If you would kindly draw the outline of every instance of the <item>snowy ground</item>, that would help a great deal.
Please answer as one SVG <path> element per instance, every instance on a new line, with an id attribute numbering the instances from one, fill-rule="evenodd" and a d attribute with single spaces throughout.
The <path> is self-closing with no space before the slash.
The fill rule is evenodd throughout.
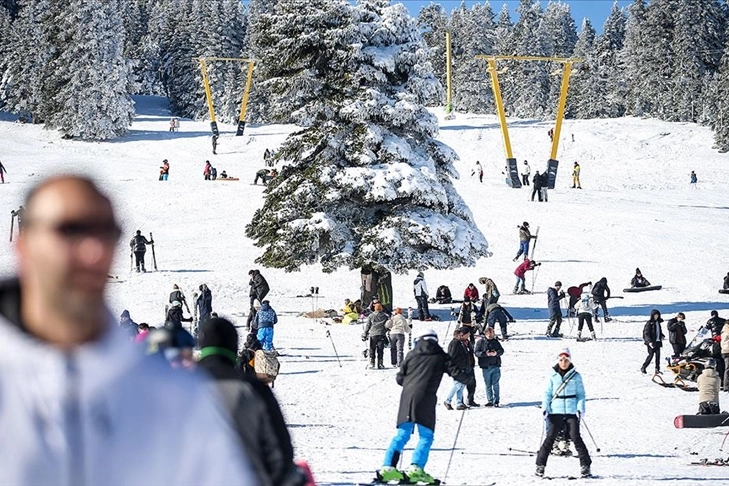
<path id="1" fill-rule="evenodd" d="M 594 461 L 593 470 L 601 484 L 702 484 L 728 477 L 724 469 L 687 465 L 698 458 L 727 457 L 720 449 L 723 431 L 675 430 L 672 417 L 697 410 L 697 394 L 658 387 L 638 371 L 645 354 L 640 335 L 651 308 L 659 308 L 667 319 L 682 310 L 692 331 L 708 319 L 712 308 L 729 315 L 729 297 L 716 293 L 727 270 L 724 231 L 728 218 L 726 156 L 713 152 L 710 130 L 698 126 L 636 119 L 567 121 L 563 131 L 557 189 L 549 192 L 550 203 L 529 202 L 527 189 L 512 190 L 502 181 L 503 151 L 495 116 L 462 116 L 442 123 L 441 139 L 459 152 L 461 179 L 454 184 L 471 209 L 495 256 L 479 261 L 477 268 L 425 272 L 431 292 L 444 283 L 456 294 L 483 275 L 493 278 L 502 290 L 502 302 L 518 320 L 509 329 L 517 335 L 504 345 L 500 409 L 476 409 L 463 413 L 439 408 L 434 447 L 426 470 L 442 479 L 450 461 L 448 484 L 534 484 L 534 457 L 510 453 L 509 448 L 537 450 L 541 432 L 541 412 L 538 407 L 546 374 L 560 348 L 569 345 L 588 392 L 587 423 L 601 452 L 583 431 Z M 169 116 L 163 99 L 140 98 L 132 132 L 111 144 L 69 141 L 36 126 L 14 124 L 9 114 L 0 116 L 0 158 L 9 170 L 8 184 L 0 187 L 0 206 L 8 212 L 19 205 L 27 188 L 49 174 L 69 170 L 91 174 L 114 197 L 125 232 L 114 270 L 121 282 L 109 284 L 109 304 L 116 314 L 128 308 L 136 322 L 163 323 L 163 305 L 174 282 L 190 295 L 204 281 L 213 290 L 215 310 L 243 325 L 248 296 L 248 272 L 260 251 L 244 235 L 244 228 L 261 202 L 263 187 L 250 185 L 266 148 L 275 148 L 294 127 L 280 126 L 249 126 L 244 137 L 234 137 L 233 126 L 224 126 L 217 156 L 212 156 L 208 123 L 183 120 L 179 134 L 167 132 Z M 395 427 L 399 389 L 394 380 L 395 370 L 365 371 L 359 326 L 328 325 L 296 316 L 315 307 L 340 309 L 343 299 L 359 294 L 359 273 L 342 270 L 327 276 L 314 267 L 292 274 L 262 269 L 272 287 L 271 303 L 282 314 L 274 342 L 285 355 L 275 390 L 289 422 L 298 456 L 308 460 L 320 484 L 365 483 L 380 464 Z M 546 295 L 513 296 L 513 258 L 518 247 L 517 225 L 526 220 L 541 230 L 535 258 L 543 262 L 534 289 L 542 293 L 559 278 L 566 287 L 606 276 L 614 294 L 619 296 L 638 265 L 650 282 L 665 286 L 659 293 L 625 294 L 625 299 L 610 301 L 611 313 L 620 320 L 598 327 L 599 341 L 549 340 L 541 336 L 547 323 Z M 519 120 L 511 125 L 512 147 L 519 163 L 528 158 L 534 171 L 544 169 L 550 150 L 547 123 Z M 154 235 L 160 272 L 143 275 L 129 274 L 128 241 L 136 228 Z M 395 304 L 412 306 L 412 273 L 394 278 Z M 555 476 L 578 474 L 578 459 L 551 458 L 546 473 Z M 206 159 L 242 181 L 204 182 L 202 174 Z M 569 189 L 573 161 L 582 163 L 582 191 Z M 9 275 L 14 266 L 10 244 L 0 250 L 0 268 Z M 158 182 L 158 168 L 165 157 L 171 162 L 170 181 Z M 485 166 L 484 184 L 469 176 L 477 159 Z M 306 294 L 312 285 L 321 288 L 318 302 L 295 296 Z M 447 321 L 433 324 L 446 345 Z M 700 177 L 697 190 L 688 185 L 691 169 Z M 438 397 L 444 398 L 452 382 L 445 378 Z M 476 401 L 485 402 L 483 383 L 479 382 Z M 331 335 L 342 364 L 337 361 L 327 330 Z M 439 312 L 447 320 L 449 306 Z"/>

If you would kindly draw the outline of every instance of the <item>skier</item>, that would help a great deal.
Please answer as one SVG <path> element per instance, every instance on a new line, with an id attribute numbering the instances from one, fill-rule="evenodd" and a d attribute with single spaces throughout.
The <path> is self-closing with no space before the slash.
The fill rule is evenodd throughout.
<path id="1" fill-rule="evenodd" d="M 548 310 L 550 315 L 550 319 L 546 333 L 547 336 L 552 337 L 562 337 L 559 331 L 562 323 L 562 314 L 560 300 L 566 297 L 565 292 L 561 290 L 562 285 L 561 281 L 556 281 L 554 287 L 550 287 L 547 291 L 548 305 Z"/>
<path id="2" fill-rule="evenodd" d="M 673 348 L 673 358 L 678 359 L 683 353 L 686 347 L 687 342 L 686 339 L 687 330 L 684 322 L 685 318 L 685 313 L 679 312 L 676 317 L 672 318 L 667 321 L 667 329 L 669 332 L 669 341 Z"/>
<path id="3" fill-rule="evenodd" d="M 690 181 L 691 187 L 696 188 L 697 186 L 697 176 L 695 173 L 695 171 L 691 171 L 690 177 Z"/>
<path id="4" fill-rule="evenodd" d="M 483 169 L 480 163 L 481 162 L 477 160 L 476 165 L 471 174 L 472 177 L 477 174 L 479 178 L 480 183 L 484 182 L 483 181 Z"/>
<path id="5" fill-rule="evenodd" d="M 456 410 L 467 410 L 469 407 L 464 403 L 463 396 L 463 391 L 466 387 L 468 383 L 475 379 L 473 372 L 475 360 L 466 341 L 468 341 L 469 329 L 459 328 L 454 331 L 453 338 L 449 344 L 448 351 L 450 358 L 450 364 L 455 371 L 451 376 L 453 377 L 453 385 L 445 400 L 444 405 L 448 410 L 454 410 L 451 401 L 455 396 L 456 402 Z"/>
<path id="6" fill-rule="evenodd" d="M 257 337 L 265 351 L 272 351 L 274 348 L 273 344 L 274 330 L 274 326 L 278 321 L 276 312 L 270 305 L 269 300 L 263 300 L 261 303 L 261 307 L 257 312 L 255 318 L 255 327 L 257 330 Z"/>
<path id="7" fill-rule="evenodd" d="M 579 457 L 582 477 L 591 477 L 590 467 L 592 462 L 588 451 L 580 434 L 580 419 L 584 417 L 586 397 L 585 391 L 581 376 L 576 370 L 571 361 L 571 355 L 568 348 L 564 348 L 559 354 L 557 363 L 553 368 L 542 400 L 542 409 L 548 425 L 546 436 L 537 456 L 536 465 L 536 475 L 542 477 L 555 440 L 559 432 L 566 426 L 568 430 L 568 435 L 575 445 Z"/>
<path id="8" fill-rule="evenodd" d="M 467 287 L 464 291 L 464 301 L 466 297 L 467 298 L 472 302 L 477 302 L 479 299 L 479 294 L 478 290 L 473 283 L 469 283 Z"/>
<path id="9" fill-rule="evenodd" d="M 592 294 L 596 304 L 602 308 L 604 321 L 608 322 L 612 320 L 609 316 L 606 304 L 606 302 L 610 297 L 611 293 L 607 283 L 607 278 L 603 277 L 592 287 Z M 595 316 L 595 322 L 598 322 L 598 311 L 596 307 L 594 318 Z"/>
<path id="10" fill-rule="evenodd" d="M 544 202 L 548 202 L 548 193 L 549 179 L 549 175 L 548 171 L 546 171 L 542 173 L 541 178 L 541 190 L 542 198 Z"/>
<path id="11" fill-rule="evenodd" d="M 720 377 L 716 370 L 716 362 L 714 358 L 709 358 L 704 365 L 704 369 L 699 376 L 697 380 L 697 385 L 699 392 L 699 408 L 698 415 L 720 414 L 719 401 L 719 392 L 721 385 Z"/>
<path id="12" fill-rule="evenodd" d="M 262 275 L 258 269 L 251 269 L 248 274 L 250 278 L 249 283 L 250 289 L 249 293 L 250 297 L 251 307 L 253 307 L 253 303 L 256 299 L 262 303 L 264 299 L 269 292 L 270 288 L 266 280 Z"/>
<path id="13" fill-rule="evenodd" d="M 206 284 L 201 284 L 199 287 L 200 294 L 198 295 L 194 304 L 197 308 L 200 323 L 204 323 L 210 316 L 212 312 L 212 294 L 210 290 Z"/>
<path id="14" fill-rule="evenodd" d="M 580 300 L 576 304 L 575 311 L 578 321 L 578 327 L 577 340 L 581 340 L 581 335 L 584 324 L 587 323 L 591 338 L 594 340 L 596 339 L 592 321 L 592 316 L 595 311 L 596 306 L 597 306 L 589 291 L 586 291 L 581 294 Z"/>
<path id="15" fill-rule="evenodd" d="M 573 173 L 573 184 L 572 188 L 576 188 L 581 189 L 580 176 L 580 166 L 578 162 L 574 162 Z"/>
<path id="16" fill-rule="evenodd" d="M 384 369 L 383 361 L 383 357 L 386 338 L 386 323 L 389 317 L 383 311 L 383 306 L 378 302 L 374 307 L 374 312 L 369 315 L 362 336 L 362 340 L 366 342 L 369 338 L 369 365 L 370 369 L 375 369 L 375 358 L 377 358 L 376 369 Z"/>
<path id="17" fill-rule="evenodd" d="M 4 174 L 7 172 L 4 166 L 0 160 L 0 179 L 1 183 L 5 184 L 4 178 Z"/>
<path id="18" fill-rule="evenodd" d="M 422 271 L 419 271 L 414 281 L 413 288 L 415 298 L 417 302 L 419 319 L 422 321 L 432 321 L 428 306 L 428 298 L 429 296 L 426 283 L 424 279 L 424 275 Z"/>
<path id="19" fill-rule="evenodd" d="M 499 322 L 503 341 L 509 338 L 507 326 L 507 322 L 513 323 L 515 321 L 509 312 L 499 304 L 495 303 L 487 306 L 484 318 L 488 327 L 493 329 L 496 322 Z"/>
<path id="20" fill-rule="evenodd" d="M 635 275 L 631 281 L 631 288 L 638 288 L 647 287 L 651 285 L 649 281 L 644 277 L 643 277 L 640 269 L 636 267 Z"/>
<path id="21" fill-rule="evenodd" d="M 531 239 L 537 239 L 537 235 L 531 235 L 529 228 L 529 223 L 525 221 L 521 226 L 518 226 L 519 232 L 519 236 L 520 244 L 518 252 L 513 260 L 514 262 L 518 260 L 519 256 L 524 255 L 524 259 L 528 258 L 529 254 L 529 248 Z"/>
<path id="22" fill-rule="evenodd" d="M 582 283 L 577 286 L 572 286 L 568 288 L 567 293 L 569 297 L 568 308 L 568 315 L 576 316 L 575 307 L 577 303 L 582 297 L 583 291 L 585 287 L 588 287 L 588 293 L 590 290 L 593 282 L 588 282 L 586 283 Z"/>
<path id="23" fill-rule="evenodd" d="M 402 314 L 402 309 L 398 307 L 391 318 L 386 321 L 385 326 L 389 331 L 391 359 L 391 364 L 398 368 L 402 365 L 404 353 L 405 335 L 411 333 L 411 318 L 406 319 Z"/>
<path id="24" fill-rule="evenodd" d="M 522 171 L 521 173 L 522 177 L 522 183 L 525 187 L 530 185 L 529 181 L 531 172 L 531 170 L 527 160 L 524 160 Z"/>
<path id="25" fill-rule="evenodd" d="M 168 179 L 170 166 L 168 160 L 164 158 L 163 162 L 163 166 L 160 167 L 160 175 L 159 180 L 162 181 L 167 181 Z"/>
<path id="26" fill-rule="evenodd" d="M 643 339 L 647 349 L 648 355 L 641 368 L 641 373 L 646 374 L 646 370 L 655 355 L 655 374 L 660 374 L 660 352 L 664 335 L 661 328 L 661 322 L 663 322 L 660 311 L 656 309 L 652 309 L 650 318 L 646 323 L 643 330 Z"/>
<path id="27" fill-rule="evenodd" d="M 216 153 L 218 142 L 218 137 L 217 135 L 213 135 L 212 138 L 212 152 L 215 156 L 216 154 Z"/>
<path id="28" fill-rule="evenodd" d="M 536 267 L 542 264 L 525 258 L 523 262 L 516 268 L 514 273 L 517 277 L 516 284 L 514 288 L 514 293 L 521 293 L 519 294 L 529 293 L 525 288 L 525 275 L 527 271 L 532 270 Z"/>
<path id="29" fill-rule="evenodd" d="M 475 355 L 478 359 L 478 364 L 481 369 L 486 389 L 487 402 L 485 407 L 499 407 L 500 397 L 500 388 L 499 383 L 501 374 L 500 370 L 501 364 L 501 357 L 505 351 L 499 341 L 495 336 L 495 332 L 493 327 L 487 327 L 482 335 L 476 343 L 475 348 Z"/>
<path id="30" fill-rule="evenodd" d="M 539 202 L 542 202 L 542 194 L 541 190 L 542 184 L 542 178 L 539 172 L 540 171 L 536 171 L 534 176 L 532 180 L 533 184 L 533 188 L 531 196 L 531 200 L 533 203 L 535 195 L 537 195 Z"/>
<path id="31" fill-rule="evenodd" d="M 437 392 L 444 373 L 452 374 L 448 356 L 439 345 L 437 333 L 433 330 L 423 330 L 416 336 L 414 349 L 408 353 L 396 377 L 397 383 L 402 386 L 397 422 L 397 434 L 392 440 L 385 454 L 383 466 L 377 473 L 377 480 L 384 482 L 420 482 L 426 484 L 436 484 L 435 479 L 424 471 L 433 441 L 436 417 Z M 420 439 L 414 450 L 410 466 L 405 473 L 395 468 L 417 424 Z"/>
<path id="32" fill-rule="evenodd" d="M 209 160 L 206 160 L 205 166 L 203 174 L 204 176 L 204 180 L 211 180 L 212 166 Z"/>
<path id="33" fill-rule="evenodd" d="M 131 239 L 130 243 L 130 247 L 134 253 L 136 264 L 136 272 L 146 272 L 145 265 L 145 261 L 146 245 L 154 244 L 153 240 L 149 241 L 141 234 L 141 230 L 137 230 L 135 236 Z"/>

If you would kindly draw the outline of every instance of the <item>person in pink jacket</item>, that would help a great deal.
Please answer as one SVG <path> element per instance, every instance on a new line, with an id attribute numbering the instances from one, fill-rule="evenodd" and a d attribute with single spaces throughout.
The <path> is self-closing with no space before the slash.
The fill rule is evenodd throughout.
<path id="1" fill-rule="evenodd" d="M 527 271 L 532 270 L 536 267 L 541 265 L 541 263 L 538 263 L 527 258 L 525 258 L 523 262 L 517 267 L 514 273 L 517 277 L 516 284 L 514 289 L 514 293 L 527 293 L 525 286 L 525 275 Z"/>

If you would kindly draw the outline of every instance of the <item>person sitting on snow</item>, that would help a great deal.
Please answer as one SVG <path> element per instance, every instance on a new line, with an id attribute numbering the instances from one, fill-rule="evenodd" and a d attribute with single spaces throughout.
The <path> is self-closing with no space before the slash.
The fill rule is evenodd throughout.
<path id="1" fill-rule="evenodd" d="M 728 290 L 729 288 L 729 271 L 725 277 L 724 276 L 723 283 L 723 288 L 724 290 Z"/>
<path id="2" fill-rule="evenodd" d="M 720 377 L 716 370 L 716 362 L 714 358 L 709 358 L 706 363 L 704 369 L 697 379 L 697 384 L 699 391 L 699 408 L 698 415 L 715 414 L 720 414 L 719 401 Z"/>
<path id="3" fill-rule="evenodd" d="M 638 288 L 651 286 L 650 282 L 644 277 L 643 277 L 641 272 L 639 268 L 636 268 L 636 272 L 634 276 L 631 281 L 631 287 L 634 288 L 638 287 Z"/>

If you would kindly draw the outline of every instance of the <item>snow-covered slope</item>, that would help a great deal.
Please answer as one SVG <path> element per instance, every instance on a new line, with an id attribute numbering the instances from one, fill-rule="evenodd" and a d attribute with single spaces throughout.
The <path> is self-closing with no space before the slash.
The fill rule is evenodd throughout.
<path id="1" fill-rule="evenodd" d="M 603 484 L 701 484 L 708 478 L 727 478 L 725 470 L 687 465 L 698 457 L 720 457 L 721 431 L 675 430 L 672 417 L 697 410 L 697 394 L 658 387 L 638 371 L 646 352 L 641 339 L 642 324 L 655 306 L 668 318 L 683 310 L 691 331 L 707 320 L 711 309 L 729 315 L 729 297 L 716 293 L 727 270 L 724 229 L 728 220 L 726 156 L 713 151 L 710 130 L 694 125 L 635 119 L 567 121 L 563 130 L 557 186 L 546 203 L 530 202 L 528 189 L 515 190 L 505 186 L 503 148 L 495 116 L 461 116 L 443 123 L 440 137 L 461 155 L 457 167 L 462 176 L 454 185 L 469 206 L 494 255 L 472 268 L 425 272 L 432 294 L 440 283 L 448 285 L 455 295 L 483 275 L 495 279 L 503 295 L 501 301 L 518 321 L 509 328 L 516 336 L 504 344 L 501 409 L 477 409 L 462 413 L 439 408 L 435 444 L 426 470 L 442 478 L 450 462 L 447 482 L 453 484 L 533 484 L 534 457 L 512 454 L 508 448 L 536 450 L 543 429 L 539 404 L 546 374 L 562 346 L 570 346 L 588 392 L 587 423 L 601 452 L 582 431 L 593 457 L 593 470 Z M 48 174 L 69 171 L 91 174 L 112 195 L 125 230 L 114 269 L 121 282 L 108 285 L 109 304 L 115 313 L 128 308 L 136 321 L 161 325 L 164 302 L 174 282 L 191 294 L 203 281 L 212 288 L 214 309 L 243 325 L 248 299 L 248 272 L 260 251 L 244 235 L 245 226 L 261 203 L 263 187 L 251 185 L 266 148 L 275 148 L 293 128 L 289 126 L 248 126 L 244 137 L 234 137 L 234 127 L 224 127 L 216 156 L 212 155 L 208 123 L 183 120 L 179 133 L 169 133 L 166 101 L 159 98 L 137 98 L 137 117 L 130 135 L 111 143 L 88 143 L 65 140 L 39 127 L 0 121 L 0 158 L 9 170 L 8 183 L 0 186 L 0 204 L 7 212 L 21 204 L 25 191 Z M 282 372 L 275 389 L 290 424 L 298 456 L 309 460 L 318 480 L 324 484 L 365 482 L 379 466 L 395 428 L 399 390 L 394 380 L 395 370 L 365 371 L 359 326 L 328 325 L 296 316 L 315 307 L 340 308 L 344 298 L 359 295 L 359 273 L 341 270 L 329 276 L 312 267 L 297 273 L 261 269 L 271 285 L 271 303 L 282 315 L 274 341 L 283 354 Z M 609 301 L 611 312 L 619 321 L 598 326 L 599 341 L 583 343 L 542 338 L 547 322 L 546 295 L 513 296 L 515 257 L 518 246 L 517 225 L 526 220 L 541 228 L 535 256 L 542 263 L 534 288 L 541 293 L 558 278 L 567 286 L 606 277 L 616 296 L 627 285 L 636 267 L 663 290 Z M 533 170 L 544 170 L 550 149 L 547 123 L 516 119 L 511 126 L 512 147 L 519 164 L 528 158 Z M 128 241 L 136 229 L 155 234 L 159 273 L 130 274 Z M 395 305 L 412 306 L 413 273 L 394 277 Z M 546 471 L 549 475 L 577 474 L 578 459 L 551 458 Z M 201 173 L 208 158 L 216 168 L 242 180 L 205 182 Z M 0 248 L 0 267 L 6 275 L 13 272 L 12 246 Z M 572 162 L 581 162 L 583 190 L 570 189 Z M 450 306 L 437 312 L 447 320 L 433 324 L 446 345 Z M 166 157 L 171 165 L 169 182 L 158 182 L 158 168 Z M 484 184 L 469 174 L 478 159 L 485 168 Z M 321 290 L 319 299 L 297 298 L 313 286 Z M 688 186 L 691 169 L 699 175 L 698 189 Z M 439 395 L 443 400 L 452 382 L 445 377 Z M 484 402 L 483 383 L 479 378 L 477 401 Z"/>

